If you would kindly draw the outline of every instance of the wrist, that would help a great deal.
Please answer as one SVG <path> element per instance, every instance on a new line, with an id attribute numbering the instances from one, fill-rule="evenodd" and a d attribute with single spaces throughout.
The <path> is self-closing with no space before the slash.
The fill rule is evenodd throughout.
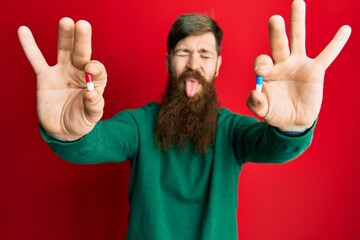
<path id="1" fill-rule="evenodd" d="M 308 125 L 300 125 L 284 126 L 273 126 L 275 127 L 279 130 L 283 132 L 304 132 L 313 126 L 316 121 Z"/>
<path id="2" fill-rule="evenodd" d="M 311 128 L 312 125 L 308 125 L 310 126 L 304 126 L 288 127 L 282 128 L 278 127 L 279 130 L 283 132 L 304 132 L 308 129 Z"/>

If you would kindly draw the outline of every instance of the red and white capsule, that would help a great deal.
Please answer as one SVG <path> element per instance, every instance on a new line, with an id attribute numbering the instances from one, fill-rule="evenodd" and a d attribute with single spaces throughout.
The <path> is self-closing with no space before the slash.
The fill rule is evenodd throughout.
<path id="1" fill-rule="evenodd" d="M 94 89 L 94 84 L 92 76 L 92 74 L 86 73 L 85 76 L 87 87 L 88 91 L 93 91 Z"/>

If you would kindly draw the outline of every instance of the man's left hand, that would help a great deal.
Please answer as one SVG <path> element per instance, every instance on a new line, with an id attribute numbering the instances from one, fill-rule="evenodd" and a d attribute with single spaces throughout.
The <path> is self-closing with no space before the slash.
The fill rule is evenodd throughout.
<path id="1" fill-rule="evenodd" d="M 248 107 L 258 116 L 262 118 L 269 124 L 285 131 L 297 131 L 305 129 L 311 126 L 318 116 L 321 106 L 323 95 L 323 87 L 325 71 L 338 55 L 350 36 L 352 29 L 348 26 L 342 26 L 331 41 L 325 48 L 316 58 L 312 59 L 306 55 L 305 40 L 305 2 L 302 0 L 294 0 L 291 10 L 291 21 L 290 46 L 289 48 L 283 17 L 276 15 L 271 17 L 269 21 L 269 27 L 270 43 L 272 54 L 272 58 L 266 55 L 261 55 L 256 58 L 255 63 L 255 74 L 264 77 L 263 92 L 252 91 L 247 101 Z"/>

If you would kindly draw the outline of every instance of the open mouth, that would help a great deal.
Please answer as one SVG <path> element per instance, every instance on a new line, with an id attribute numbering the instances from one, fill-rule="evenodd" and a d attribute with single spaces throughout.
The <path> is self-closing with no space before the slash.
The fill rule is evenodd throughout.
<path id="1" fill-rule="evenodd" d="M 199 91 L 200 85 L 199 81 L 197 79 L 193 78 L 186 78 L 184 81 L 185 85 L 185 89 L 187 97 L 191 98 L 195 96 L 195 94 Z"/>

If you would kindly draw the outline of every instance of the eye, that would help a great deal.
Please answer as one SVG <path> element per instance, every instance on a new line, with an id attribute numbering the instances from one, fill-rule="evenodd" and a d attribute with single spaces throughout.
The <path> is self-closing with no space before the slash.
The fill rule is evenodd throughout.
<path id="1" fill-rule="evenodd" d="M 179 53 L 177 54 L 176 55 L 176 56 L 181 57 L 186 57 L 190 54 L 184 53 Z"/>
<path id="2" fill-rule="evenodd" d="M 208 49 L 204 48 L 202 48 L 198 50 L 199 56 L 200 54 L 201 59 L 206 60 L 212 59 L 214 55 L 213 52 Z"/>
<path id="3" fill-rule="evenodd" d="M 212 58 L 209 56 L 205 55 L 201 55 L 201 58 L 206 60 Z"/>
<path id="4" fill-rule="evenodd" d="M 190 51 L 186 49 L 180 49 L 175 51 L 175 56 L 180 57 L 186 57 L 190 55 Z"/>

